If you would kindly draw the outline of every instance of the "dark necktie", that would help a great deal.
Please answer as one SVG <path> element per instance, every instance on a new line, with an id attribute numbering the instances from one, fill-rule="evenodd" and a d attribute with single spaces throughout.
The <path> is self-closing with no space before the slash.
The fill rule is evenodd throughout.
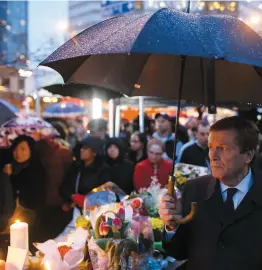
<path id="1" fill-rule="evenodd" d="M 233 198 L 234 194 L 238 191 L 237 190 L 236 188 L 228 188 L 227 191 L 227 197 L 225 203 L 225 205 L 229 213 L 230 211 L 230 213 L 234 212 L 235 208 L 234 210 L 234 205 Z"/>

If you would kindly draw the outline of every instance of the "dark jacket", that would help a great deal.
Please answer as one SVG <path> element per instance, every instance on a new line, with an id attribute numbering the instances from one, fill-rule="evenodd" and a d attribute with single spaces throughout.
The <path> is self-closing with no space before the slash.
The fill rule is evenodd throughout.
<path id="1" fill-rule="evenodd" d="M 130 161 L 125 159 L 125 149 L 124 145 L 120 139 L 116 138 L 111 138 L 113 139 L 108 139 L 105 146 L 105 155 L 107 164 L 109 165 L 112 177 L 112 182 L 113 182 L 121 188 L 126 194 L 130 194 L 134 189 L 133 182 L 134 164 Z M 113 144 L 118 147 L 119 151 L 119 155 L 117 159 L 113 159 L 108 156 L 107 152 L 108 148 Z"/>
<path id="2" fill-rule="evenodd" d="M 0 173 L 0 232 L 3 231 L 6 227 L 8 223 L 8 219 L 12 216 L 13 212 L 14 212 L 15 204 L 13 196 L 12 187 L 9 178 L 5 173 L 1 172 Z"/>
<path id="3" fill-rule="evenodd" d="M 65 202 L 71 202 L 71 196 L 76 193 L 83 194 L 81 195 L 86 195 L 90 192 L 95 188 L 109 181 L 112 181 L 110 172 L 110 168 L 108 166 L 101 157 L 97 156 L 94 162 L 90 166 L 85 166 L 83 163 L 75 162 L 72 164 L 61 186 L 60 191 L 61 196 Z M 79 176 L 79 184 L 76 188 L 77 179 Z"/>
<path id="4" fill-rule="evenodd" d="M 135 165 L 147 159 L 147 153 L 146 148 L 143 152 L 143 154 L 141 158 L 139 159 L 137 159 L 137 152 L 133 151 L 130 151 L 128 157 L 131 162 Z"/>
<path id="5" fill-rule="evenodd" d="M 262 178 L 261 174 L 253 171 L 253 185 L 232 216 L 227 216 L 221 194 L 219 181 L 210 176 L 206 176 L 189 181 L 185 189 L 182 202 L 183 212 L 183 216 L 190 212 L 190 203 L 194 201 L 198 202 L 196 215 L 192 221 L 187 224 L 179 226 L 175 234 L 171 240 L 167 242 L 163 242 L 163 246 L 170 254 L 179 260 L 188 259 L 186 270 L 194 270 L 198 269 L 205 270 L 258 270 L 262 269 L 261 243 L 262 243 L 262 232 L 261 228 L 262 224 Z"/>
<path id="6" fill-rule="evenodd" d="M 183 163 L 200 166 L 205 167 L 209 167 L 208 148 L 204 149 L 200 147 L 197 143 L 194 143 L 183 150 L 181 157 L 180 162 Z"/>

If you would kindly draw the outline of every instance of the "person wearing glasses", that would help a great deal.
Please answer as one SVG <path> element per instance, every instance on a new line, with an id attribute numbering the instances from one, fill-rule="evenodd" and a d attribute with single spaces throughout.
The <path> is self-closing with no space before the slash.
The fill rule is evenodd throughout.
<path id="1" fill-rule="evenodd" d="M 164 160 L 162 156 L 165 151 L 165 147 L 163 142 L 157 139 L 153 139 L 148 142 L 147 148 L 147 152 L 148 158 L 145 160 L 137 164 L 135 168 L 133 181 L 134 185 L 136 191 L 139 192 L 141 188 L 148 188 L 153 181 L 159 183 L 163 188 L 168 182 L 168 176 L 171 172 L 172 164 L 169 160 Z"/>

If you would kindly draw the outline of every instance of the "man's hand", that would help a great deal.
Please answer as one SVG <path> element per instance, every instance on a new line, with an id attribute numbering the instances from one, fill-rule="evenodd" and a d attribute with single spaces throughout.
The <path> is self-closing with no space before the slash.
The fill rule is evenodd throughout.
<path id="1" fill-rule="evenodd" d="M 182 214 L 182 208 L 179 199 L 176 199 L 166 194 L 164 194 L 159 205 L 158 204 L 160 218 L 161 218 L 164 223 L 168 228 L 168 229 L 172 230 L 176 228 L 176 224 L 175 221 L 176 219 L 180 219 Z"/>

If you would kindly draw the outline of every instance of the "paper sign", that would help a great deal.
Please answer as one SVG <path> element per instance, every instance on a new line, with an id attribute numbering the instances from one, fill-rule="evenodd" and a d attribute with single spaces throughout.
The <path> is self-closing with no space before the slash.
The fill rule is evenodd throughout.
<path id="1" fill-rule="evenodd" d="M 8 248 L 8 252 L 6 264 L 6 270 L 23 270 L 24 264 L 25 264 L 28 252 L 27 250 L 18 248 L 14 248 L 9 246 Z"/>

